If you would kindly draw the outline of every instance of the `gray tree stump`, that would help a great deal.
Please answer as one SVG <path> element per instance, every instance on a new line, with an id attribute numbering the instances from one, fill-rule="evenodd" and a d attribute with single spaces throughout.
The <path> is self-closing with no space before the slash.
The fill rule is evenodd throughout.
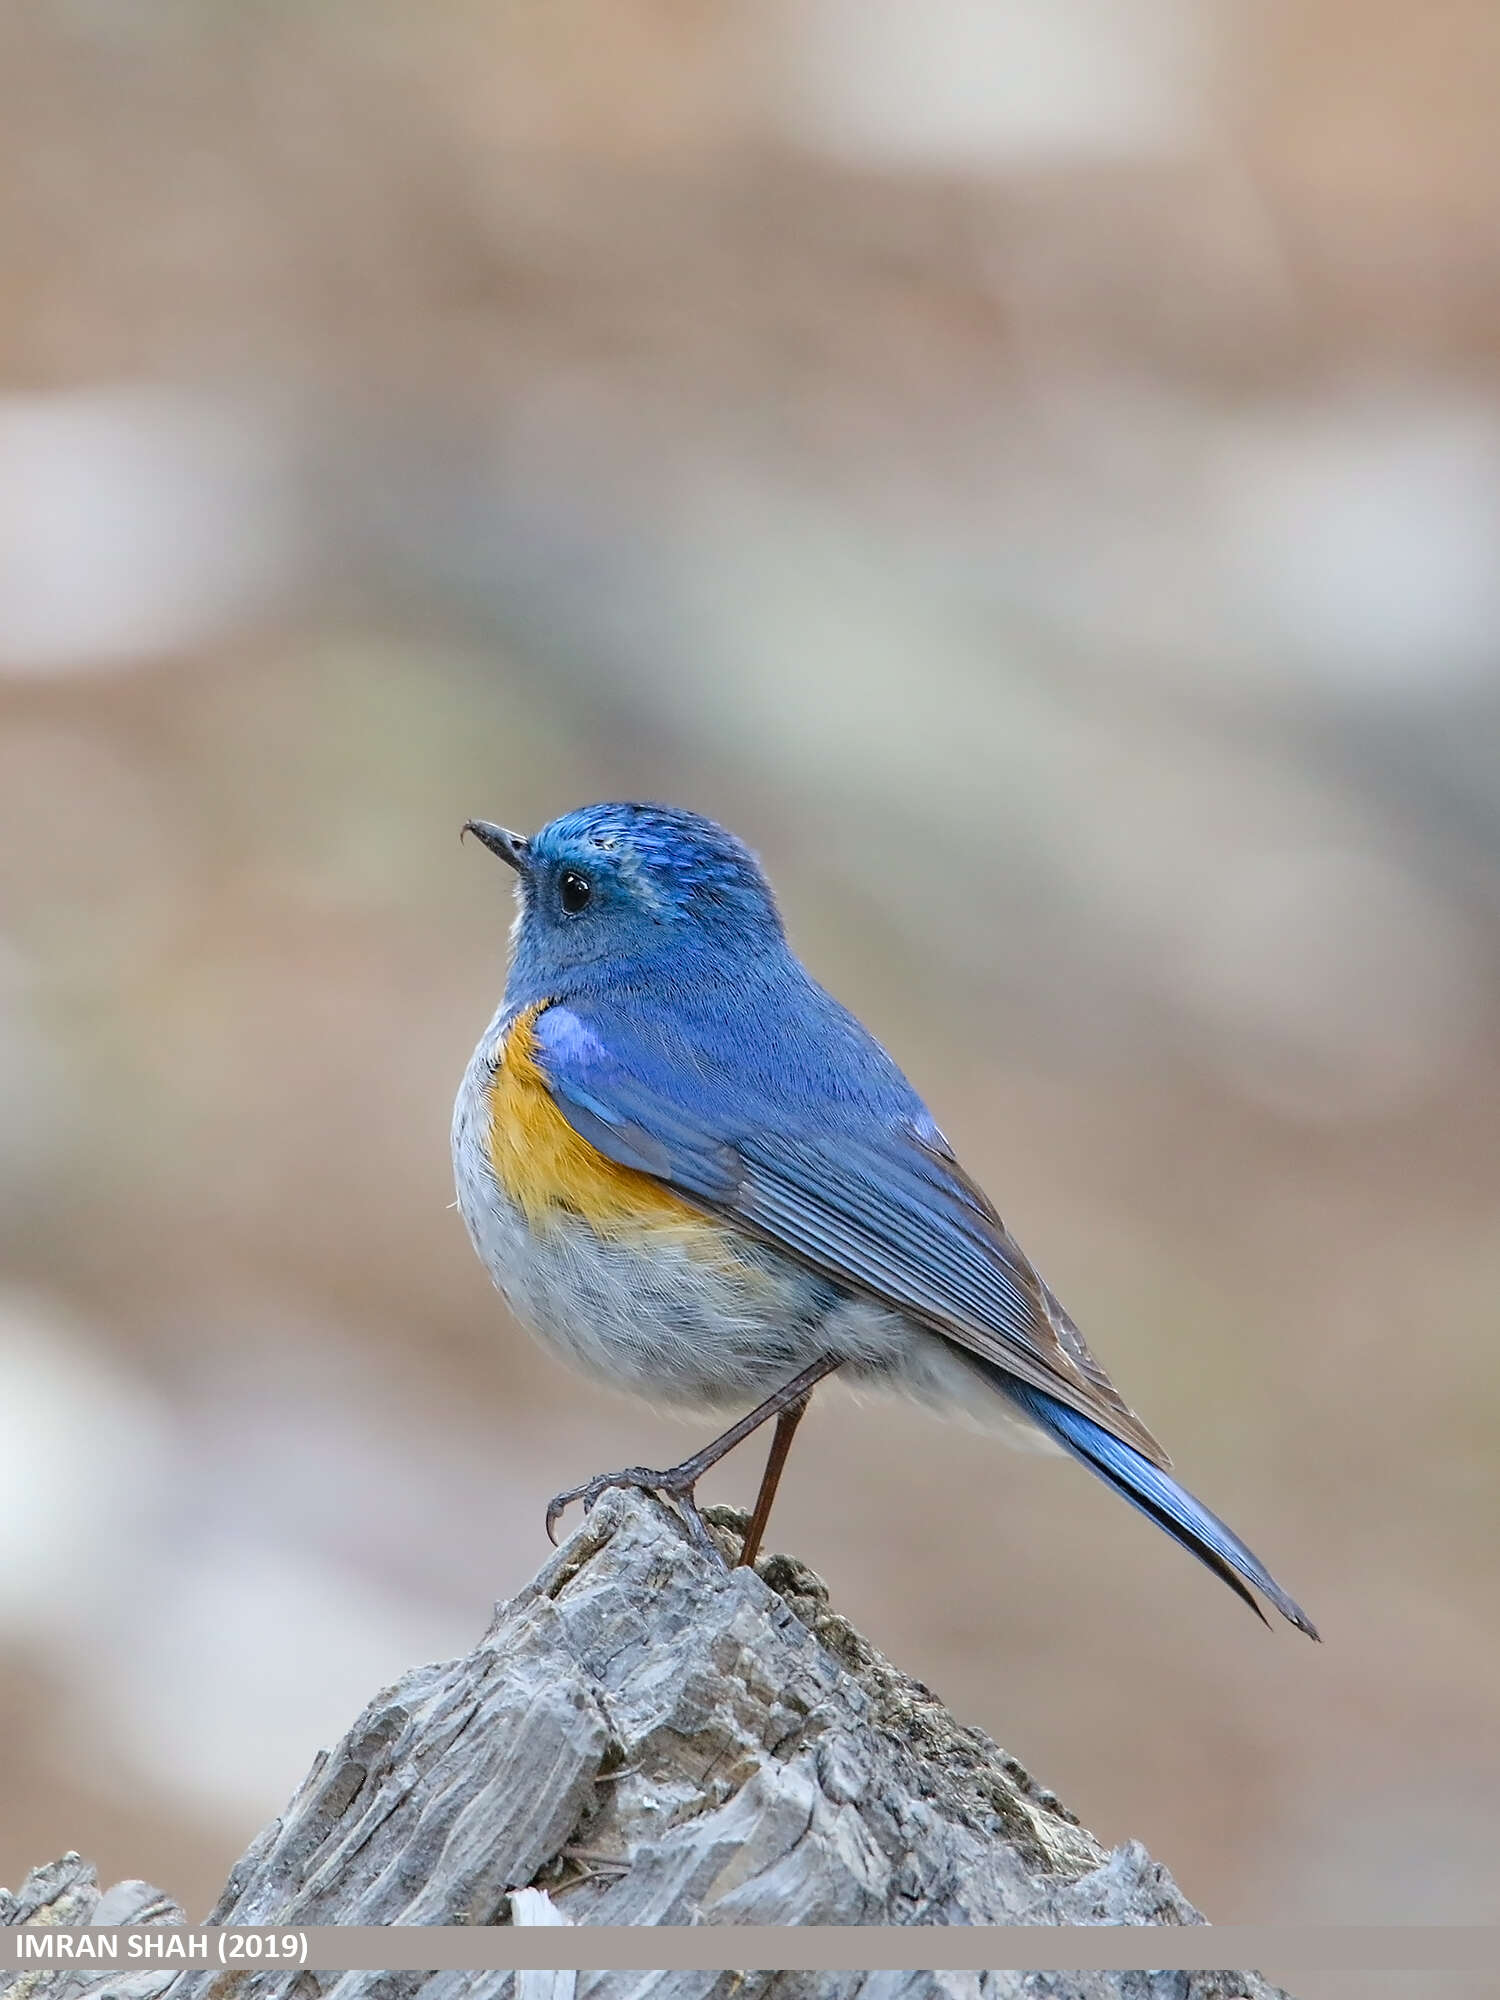
<path id="1" fill-rule="evenodd" d="M 901 1675 L 831 1609 L 822 1583 L 783 1555 L 725 1574 L 694 1550 L 671 1510 L 639 1495 L 611 1492 L 462 1660 L 415 1669 L 376 1698 L 234 1868 L 209 1924 L 485 1924 L 545 1920 L 587 1924 L 1199 1924 L 1205 1921 L 1138 1843 L 1109 1852 L 989 1737 L 956 1721 L 927 1689 Z M 576 2000 L 761 2000 L 928 2000 L 928 1996 L 1050 1996 L 1050 2000 L 1277 2000 L 1254 1973 L 1001 1973 L 582 1973 Z M 239 2000 L 500 2000 L 531 1975 L 263 1973 L 235 1980 Z M 101 1901 L 92 1872 L 73 1855 L 34 1874 L 16 1898 L 0 1894 L 0 1922 L 183 1921 L 182 1913 L 143 1884 L 120 1884 Z M 27 1972 L 26 2000 L 198 2000 L 221 1975 L 205 1971 L 118 1974 Z M 744 1516 L 719 1508 L 707 1516 L 727 1553 L 736 1554 Z"/>

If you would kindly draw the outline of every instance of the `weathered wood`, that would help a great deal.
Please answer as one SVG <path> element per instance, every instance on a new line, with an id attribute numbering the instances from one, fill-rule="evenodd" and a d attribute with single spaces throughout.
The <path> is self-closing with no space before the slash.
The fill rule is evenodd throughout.
<path id="1" fill-rule="evenodd" d="M 578 1924 L 1197 1924 L 1205 1921 L 1138 1843 L 1110 1853 L 984 1734 L 958 1723 L 930 1692 L 889 1665 L 832 1609 L 819 1579 L 786 1556 L 725 1574 L 695 1551 L 668 1508 L 633 1493 L 610 1493 L 463 1660 L 415 1669 L 380 1694 L 236 1866 L 208 1922 L 219 1924 L 489 1924 L 559 1917 Z M 1053 2000 L 1275 1998 L 1255 1974 L 934 1974 L 734 1974 L 737 2000 L 924 2000 L 937 1995 L 1049 1995 Z M 514 1995 L 513 1974 L 261 1974 L 237 1983 L 237 2000 L 460 2000 Z M 91 1981 L 75 1972 L 34 1981 L 27 2000 L 72 2000 L 86 1990 L 127 2000 L 199 2000 L 217 1976 L 204 1970 Z M 580 1974 L 577 2000 L 709 2000 L 730 1974 Z M 100 1922 L 75 1868 L 50 1921 Z M 41 1870 L 0 1916 L 15 1922 L 51 1892 Z M 711 1509 L 713 1530 L 733 1554 L 744 1516 Z M 153 1896 L 143 1885 L 119 1885 L 109 1899 Z M 546 1890 L 513 1910 L 511 1891 Z"/>

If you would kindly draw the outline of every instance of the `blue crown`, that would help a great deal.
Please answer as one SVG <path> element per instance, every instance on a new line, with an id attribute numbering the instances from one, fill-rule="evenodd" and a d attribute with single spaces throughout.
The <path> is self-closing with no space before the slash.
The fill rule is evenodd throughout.
<path id="1" fill-rule="evenodd" d="M 760 913 L 781 925 L 773 893 L 756 857 L 744 843 L 717 822 L 687 810 L 657 803 L 609 802 L 579 808 L 554 819 L 531 840 L 532 852 L 542 859 L 573 858 L 586 846 L 614 855 L 621 864 L 647 875 L 654 889 L 679 904 L 732 906 L 742 914 Z"/>

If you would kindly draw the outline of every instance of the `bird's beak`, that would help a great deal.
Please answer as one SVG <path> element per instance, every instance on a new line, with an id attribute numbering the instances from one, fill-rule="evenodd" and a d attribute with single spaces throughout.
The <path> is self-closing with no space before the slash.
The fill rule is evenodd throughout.
<path id="1" fill-rule="evenodd" d="M 472 834 L 488 849 L 520 874 L 526 873 L 530 853 L 529 842 L 526 836 L 486 821 L 470 819 L 464 823 L 461 834 Z"/>

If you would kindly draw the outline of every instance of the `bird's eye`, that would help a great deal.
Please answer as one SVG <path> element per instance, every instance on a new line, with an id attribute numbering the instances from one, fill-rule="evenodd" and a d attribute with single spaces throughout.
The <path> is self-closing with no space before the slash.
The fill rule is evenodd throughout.
<path id="1" fill-rule="evenodd" d="M 574 870 L 566 870 L 559 880 L 559 896 L 564 911 L 569 914 L 576 914 L 582 911 L 590 901 L 592 893 L 591 884 L 586 877 Z"/>

